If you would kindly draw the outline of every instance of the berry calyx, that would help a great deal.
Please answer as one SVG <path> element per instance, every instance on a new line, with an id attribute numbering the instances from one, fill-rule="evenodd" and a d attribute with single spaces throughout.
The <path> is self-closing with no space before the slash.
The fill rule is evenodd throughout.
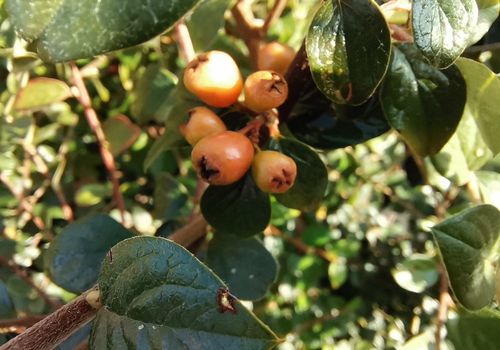
<path id="1" fill-rule="evenodd" d="M 231 56 L 224 52 L 220 51 L 210 51 L 199 55 L 188 64 L 184 72 L 183 79 L 184 84 L 188 90 L 204 102 L 211 106 L 218 107 L 228 107 L 237 101 L 242 89 L 242 78 L 238 66 Z"/>
<path id="2" fill-rule="evenodd" d="M 288 85 L 282 75 L 276 72 L 267 70 L 265 71 L 258 71 L 253 73 L 246 79 L 244 84 L 245 106 L 254 111 L 260 113 L 277 107 L 284 103 L 288 95 Z"/>
<path id="3" fill-rule="evenodd" d="M 258 60 L 258 66 L 259 70 L 272 70 L 284 75 L 290 65 L 294 59 L 295 55 L 294 49 L 287 45 L 282 44 L 278 42 L 271 42 L 264 45 L 259 49 Z"/>
<path id="4" fill-rule="evenodd" d="M 222 120 L 212 111 L 205 107 L 200 106 L 194 108 L 189 111 L 189 117 L 188 121 L 179 127 L 181 133 L 190 145 L 194 146 L 198 141 L 207 136 L 221 132 L 226 130 L 226 127 Z"/>
<path id="5" fill-rule="evenodd" d="M 291 158 L 277 151 L 260 151 L 254 158 L 252 166 L 252 174 L 257 187 L 262 191 L 268 193 L 275 193 L 275 194 L 287 192 L 294 184 L 297 173 L 297 167 L 295 161 Z"/>
<path id="6" fill-rule="evenodd" d="M 242 178 L 251 166 L 254 154 L 254 147 L 247 137 L 240 133 L 231 131 L 224 131 L 201 139 L 194 147 L 192 151 L 191 157 L 193 165 L 199 177 L 210 184 L 215 185 L 227 185 L 235 182 Z"/>

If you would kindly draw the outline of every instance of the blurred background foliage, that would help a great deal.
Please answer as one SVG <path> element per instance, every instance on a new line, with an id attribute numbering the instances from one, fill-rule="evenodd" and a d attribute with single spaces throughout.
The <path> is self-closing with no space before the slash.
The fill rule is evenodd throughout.
<path id="1" fill-rule="evenodd" d="M 394 132 L 390 131 L 377 138 L 353 147 L 321 152 L 321 157 L 328 166 L 329 188 L 319 209 L 306 213 L 288 209 L 273 200 L 271 225 L 260 239 L 279 264 L 277 277 L 264 299 L 246 304 L 285 341 L 279 349 L 427 349 L 434 339 L 439 301 L 439 282 L 442 272 L 429 228 L 450 214 L 455 213 L 482 199 L 500 207 L 500 158 L 488 159 L 466 186 L 457 178 L 442 176 L 431 161 L 418 165 Z M 43 64 L 25 43 L 16 37 L 0 0 L 0 208 L 0 344 L 24 329 L 24 325 L 4 328 L 2 321 L 18 318 L 34 320 L 73 298 L 74 294 L 55 285 L 46 273 L 44 257 L 52 240 L 57 237 L 73 218 L 81 218 L 94 213 L 108 213 L 116 219 L 120 219 L 95 138 L 83 116 L 83 109 L 74 97 L 68 66 L 64 64 Z M 170 32 L 142 45 L 95 58 L 78 62 L 117 164 L 126 208 L 125 226 L 140 235 L 166 236 L 189 220 L 195 204 L 196 178 L 189 163 L 189 148 L 183 144 L 174 125 L 185 118 L 187 110 L 198 103 L 178 85 L 178 77 L 185 65 Z M 235 29 L 231 20 L 204 21 L 205 12 L 187 19 L 196 50 L 220 49 L 228 52 L 236 59 L 245 75 L 250 72 L 245 45 L 231 34 Z M 296 49 L 300 46 L 312 14 L 320 2 L 313 0 L 291 0 L 282 17 L 269 30 L 268 39 L 287 43 Z M 469 50 L 466 55 L 484 62 L 496 73 L 500 72 L 500 47 L 493 45 L 489 51 Z M 498 22 L 478 45 L 499 43 L 500 26 Z M 255 1 L 255 15 L 264 17 L 268 5 L 266 1 Z M 69 349 L 85 339 L 87 328 L 76 339 L 60 348 Z M 224 9 L 230 5 L 230 0 L 206 0 Z M 207 244 L 201 244 L 196 251 L 202 259 L 207 258 Z"/>

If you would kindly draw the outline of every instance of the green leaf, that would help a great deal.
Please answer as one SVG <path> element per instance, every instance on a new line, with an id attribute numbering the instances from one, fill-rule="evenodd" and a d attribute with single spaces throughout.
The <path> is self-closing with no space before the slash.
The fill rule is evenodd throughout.
<path id="1" fill-rule="evenodd" d="M 381 102 L 385 115 L 391 126 L 399 132 L 401 136 L 418 155 L 423 156 L 435 154 L 446 144 L 457 128 L 464 110 L 466 95 L 465 82 L 458 69 L 454 66 L 441 70 L 429 65 L 416 47 L 410 44 L 403 44 L 393 50 L 392 62 L 381 91 Z"/>
<path id="2" fill-rule="evenodd" d="M 479 187 L 484 203 L 491 204 L 500 209 L 500 174 L 496 172 L 490 171 L 477 171 L 476 175 Z"/>
<path id="3" fill-rule="evenodd" d="M 9 259 L 15 254 L 16 250 L 16 241 L 0 237 L 0 256 L 5 257 L 3 258 Z"/>
<path id="4" fill-rule="evenodd" d="M 390 32 L 384 18 L 375 1 L 359 0 L 339 0 L 325 2 L 315 15 L 306 38 L 306 47 L 309 63 L 314 80 L 323 94 L 336 103 L 358 105 L 367 100 L 374 92 L 386 73 L 389 63 L 391 48 Z"/>
<path id="5" fill-rule="evenodd" d="M 246 237 L 254 235 L 263 231 L 269 223 L 271 215 L 271 207 L 268 193 L 264 193 L 257 188 L 250 173 L 247 173 L 242 179 L 233 184 L 225 186 L 209 186 L 202 196 L 200 205 L 202 214 L 211 226 L 212 226 L 220 233 L 230 234 L 242 237 Z"/>
<path id="6" fill-rule="evenodd" d="M 466 81 L 467 87 L 467 107 L 474 118 L 485 142 L 496 156 L 500 151 L 500 140 L 498 136 L 500 133 L 500 111 L 497 104 L 497 99 L 500 94 L 500 79 L 490 70 L 484 64 L 465 58 L 461 58 L 457 61 L 457 65 Z"/>
<path id="7" fill-rule="evenodd" d="M 275 195 L 278 201 L 287 207 L 307 211 L 312 210 L 317 207 L 324 197 L 328 183 L 328 176 L 326 168 L 322 161 L 316 152 L 305 144 L 295 140 L 284 138 L 272 140 L 269 146 L 270 149 L 279 151 L 294 159 L 297 166 L 297 175 L 294 186 L 284 194 Z"/>
<path id="8" fill-rule="evenodd" d="M 500 9 L 500 0 L 475 0 L 477 4 L 479 10 L 478 15 L 478 20 L 476 25 L 474 29 L 474 32 L 469 43 L 471 45 L 479 41 L 489 30 L 492 25 L 498 17 Z"/>
<path id="9" fill-rule="evenodd" d="M 7 290 L 10 296 L 15 309 L 17 313 L 39 314 L 43 314 L 46 309 L 47 309 L 47 305 L 44 300 L 40 297 L 39 293 L 31 286 L 17 275 L 12 275 L 7 279 L 6 284 Z"/>
<path id="10" fill-rule="evenodd" d="M 416 293 L 421 293 L 436 283 L 439 277 L 439 275 L 435 261 L 424 255 L 417 254 L 412 256 L 396 266 L 396 268 L 392 270 L 392 275 L 398 285 L 407 290 Z"/>
<path id="11" fill-rule="evenodd" d="M 102 261 L 112 246 L 121 241 L 134 236 L 120 224 L 107 215 L 100 214 L 87 217 L 74 222 L 67 226 L 51 243 L 45 257 L 45 269 L 50 276 L 54 283 L 71 292 L 80 293 L 90 288 L 96 283 Z"/>
<path id="12" fill-rule="evenodd" d="M 459 302 L 465 307 L 472 310 L 480 309 L 490 304 L 495 294 L 495 266 L 499 263 L 500 249 L 500 211 L 491 205 L 481 205 L 464 211 L 433 227 L 432 230 L 440 251 L 442 259 L 447 271 L 452 289 Z"/>
<path id="13" fill-rule="evenodd" d="M 348 272 L 349 272 L 348 268 L 344 259 L 340 258 L 335 261 L 330 263 L 328 269 L 328 275 L 331 287 L 334 289 L 340 288 L 346 281 L 348 277 Z"/>
<path id="14" fill-rule="evenodd" d="M 215 238 L 211 240 L 208 247 L 206 264 L 230 287 L 232 294 L 241 299 L 246 300 L 257 300 L 263 298 L 266 294 L 269 288 L 274 282 L 277 276 L 277 263 L 273 257 L 269 252 L 257 238 L 251 238 L 241 239 L 236 237 L 224 236 L 219 236 L 216 234 Z"/>
<path id="15" fill-rule="evenodd" d="M 492 310 L 485 310 L 475 313 L 463 313 L 457 318 L 450 319 L 446 324 L 448 332 L 448 337 L 454 345 L 454 350 L 498 350 L 498 331 L 500 328 L 500 312 Z"/>
<path id="16" fill-rule="evenodd" d="M 470 42 L 478 20 L 478 8 L 475 0 L 413 0 L 412 5 L 412 24 L 415 43 L 422 52 L 425 57 L 434 65 L 442 68 L 450 66 L 461 54 Z"/>
<path id="17" fill-rule="evenodd" d="M 134 86 L 132 93 L 134 96 L 134 100 L 130 108 L 133 117 L 141 124 L 145 124 L 152 120 L 154 120 L 158 111 L 169 95 L 175 88 L 178 78 L 168 70 L 164 69 L 158 64 L 149 64 L 140 79 Z"/>
<path id="18" fill-rule="evenodd" d="M 189 30 L 194 49 L 202 52 L 208 50 L 214 44 L 219 30 L 224 27 L 225 21 L 225 12 L 236 0 L 202 0 L 192 13 L 186 19 L 186 24 Z"/>
<path id="19" fill-rule="evenodd" d="M 309 246 L 316 246 L 320 247 L 325 245 L 333 239 L 331 229 L 326 225 L 314 224 L 305 228 L 301 235 L 302 240 Z"/>
<path id="20" fill-rule="evenodd" d="M 43 60 L 53 62 L 64 61 L 82 58 L 88 58 L 103 53 L 128 47 L 142 43 L 160 34 L 170 27 L 196 4 L 199 0 L 160 0 L 145 2 L 141 0 L 129 0 L 125 2 L 118 0 L 105 0 L 96 2 L 95 0 L 45 0 L 41 1 L 21 0 L 7 0 L 7 9 L 18 33 L 25 39 L 29 41 L 37 40 L 37 50 Z"/>
<path id="21" fill-rule="evenodd" d="M 218 296 L 225 286 L 222 281 L 185 249 L 178 245 L 163 238 L 145 237 L 139 237 L 123 241 L 112 248 L 113 259 L 105 259 L 99 279 L 102 300 L 104 307 L 99 311 L 91 336 L 91 349 L 178 349 L 270 349 L 278 342 L 273 332 L 236 300 L 234 306 L 237 312 L 223 312 L 218 303 Z"/>
<path id="22" fill-rule="evenodd" d="M 359 144 L 382 134 L 390 129 L 382 111 L 378 96 L 373 96 L 360 106 L 341 105 L 333 103 L 320 92 L 311 79 L 302 88 L 302 94 L 290 113 L 287 125 L 295 137 L 313 147 L 330 150 Z"/>
<path id="23" fill-rule="evenodd" d="M 455 133 L 441 151 L 435 155 L 431 156 L 432 163 L 438 172 L 458 186 L 461 186 L 470 181 L 471 171 L 480 169 L 486 162 L 492 158 L 492 153 L 484 142 L 474 119 L 470 113 L 467 105 L 466 105 L 463 116 Z"/>
<path id="24" fill-rule="evenodd" d="M 110 183 L 96 183 L 94 184 L 86 184 L 80 187 L 75 194 L 75 201 L 78 205 L 82 207 L 86 207 L 96 205 L 102 202 L 106 197 L 110 197 L 112 194 L 112 187 Z"/>
<path id="25" fill-rule="evenodd" d="M 69 86 L 65 82 L 51 78 L 41 77 L 30 80 L 26 86 L 18 92 L 14 104 L 14 108 L 17 110 L 38 109 L 50 105 L 54 103 L 63 101 L 72 96 Z"/>
<path id="26" fill-rule="evenodd" d="M 7 287 L 4 282 L 0 279 L 0 319 L 5 318 L 7 318 L 15 315 L 14 305 L 13 304 L 8 292 Z"/>
<path id="27" fill-rule="evenodd" d="M 129 118 L 123 115 L 116 115 L 106 120 L 102 126 L 110 151 L 115 157 L 131 147 L 140 135 L 141 129 L 136 125 L 131 122 Z"/>

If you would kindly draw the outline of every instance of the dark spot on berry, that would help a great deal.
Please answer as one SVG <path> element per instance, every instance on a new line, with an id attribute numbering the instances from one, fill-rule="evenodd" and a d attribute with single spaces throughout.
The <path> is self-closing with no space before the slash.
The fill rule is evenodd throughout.
<path id="1" fill-rule="evenodd" d="M 200 169 L 200 174 L 202 178 L 208 181 L 215 176 L 217 176 L 220 172 L 219 170 L 211 167 L 208 163 L 207 157 L 203 156 L 200 161 L 199 163 Z"/>

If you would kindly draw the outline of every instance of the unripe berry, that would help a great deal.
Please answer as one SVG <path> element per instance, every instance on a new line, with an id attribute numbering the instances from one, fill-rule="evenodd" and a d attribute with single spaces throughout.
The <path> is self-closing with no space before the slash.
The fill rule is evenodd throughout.
<path id="1" fill-rule="evenodd" d="M 273 71 L 257 71 L 248 76 L 244 84 L 245 105 L 252 110 L 259 113 L 275 108 L 283 104 L 288 96 L 288 86 L 282 75 Z"/>
<path id="2" fill-rule="evenodd" d="M 284 75 L 290 65 L 294 59 L 295 55 L 294 49 L 287 45 L 282 44 L 278 42 L 271 42 L 264 45 L 259 49 L 258 62 L 258 70 L 272 70 Z"/>
<path id="3" fill-rule="evenodd" d="M 221 132 L 226 130 L 226 127 L 222 120 L 212 111 L 205 107 L 196 107 L 189 111 L 189 117 L 188 121 L 179 127 L 181 133 L 190 145 L 194 146 L 198 141 L 207 136 Z"/>
<path id="4" fill-rule="evenodd" d="M 247 137 L 240 133 L 231 131 L 225 131 L 220 133 L 208 136 L 199 141 L 194 147 L 192 151 L 191 157 L 193 165 L 199 177 L 212 185 L 227 185 L 235 182 L 242 178 L 251 166 L 254 154 L 254 149 L 252 144 Z"/>
<path id="5" fill-rule="evenodd" d="M 291 158 L 279 152 L 273 151 L 260 151 L 254 158 L 252 166 L 252 174 L 257 187 L 264 192 L 269 193 L 283 193 L 289 190 L 294 184 L 297 172 L 297 167 L 295 161 Z"/>
<path id="6" fill-rule="evenodd" d="M 210 106 L 219 107 L 227 107 L 236 102 L 242 90 L 242 78 L 238 66 L 231 56 L 224 52 L 220 51 L 211 51 L 199 55 L 188 64 L 184 72 L 183 79 L 184 84 L 188 90 Z"/>

